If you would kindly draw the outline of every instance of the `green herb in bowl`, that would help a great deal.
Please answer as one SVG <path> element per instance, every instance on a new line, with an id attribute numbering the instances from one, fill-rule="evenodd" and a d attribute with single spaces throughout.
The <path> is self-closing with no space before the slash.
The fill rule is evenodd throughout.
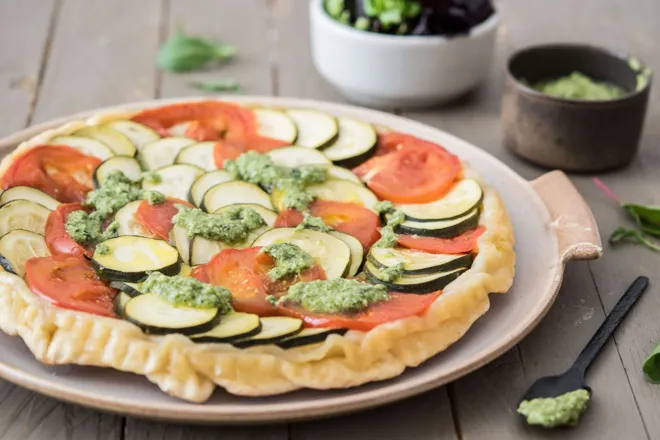
<path id="1" fill-rule="evenodd" d="M 539 82 L 531 85 L 531 87 L 540 92 L 551 96 L 568 99 L 589 100 L 609 100 L 618 98 L 626 94 L 625 90 L 617 85 L 605 82 L 597 81 L 579 72 L 574 72 L 569 75 L 554 79 Z"/>

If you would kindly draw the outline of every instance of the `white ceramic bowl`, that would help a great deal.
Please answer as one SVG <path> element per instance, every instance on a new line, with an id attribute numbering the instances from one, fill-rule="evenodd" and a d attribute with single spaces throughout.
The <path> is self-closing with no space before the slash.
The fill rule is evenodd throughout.
<path id="1" fill-rule="evenodd" d="M 386 35 L 357 30 L 334 20 L 324 10 L 322 0 L 310 0 L 310 35 L 313 60 L 319 73 L 349 100 L 372 107 L 393 108 L 426 107 L 450 101 L 469 91 L 479 83 L 488 71 L 493 52 L 499 18 L 497 11 L 484 22 L 473 28 L 468 35 L 447 38 L 439 36 L 408 36 Z"/>

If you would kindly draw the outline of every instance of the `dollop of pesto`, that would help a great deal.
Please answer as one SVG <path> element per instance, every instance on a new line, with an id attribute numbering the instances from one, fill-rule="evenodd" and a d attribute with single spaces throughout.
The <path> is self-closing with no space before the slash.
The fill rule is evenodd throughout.
<path id="1" fill-rule="evenodd" d="M 103 231 L 103 225 L 107 217 L 97 210 L 91 213 L 82 210 L 78 210 L 70 213 L 65 224 L 65 228 L 70 237 L 77 243 L 85 245 L 92 245 L 108 239 L 115 235 L 119 224 L 115 222 L 110 223 Z"/>
<path id="2" fill-rule="evenodd" d="M 145 200 L 151 205 L 155 205 L 163 203 L 165 200 L 165 195 L 157 191 L 149 190 L 144 190 L 142 198 Z"/>
<path id="3" fill-rule="evenodd" d="M 337 314 L 342 313 L 358 313 L 375 303 L 386 301 L 390 298 L 384 285 L 374 285 L 344 278 L 338 278 L 330 280 L 319 280 L 308 282 L 302 282 L 295 284 L 289 288 L 288 293 L 279 299 L 277 303 L 286 302 L 297 304 L 309 311 L 315 313 Z"/>
<path id="4" fill-rule="evenodd" d="M 376 274 L 375 273 L 376 277 L 383 281 L 390 283 L 395 281 L 403 275 L 404 269 L 404 263 L 397 263 L 396 265 L 389 267 L 384 267 L 380 268 Z"/>
<path id="5" fill-rule="evenodd" d="M 284 192 L 282 203 L 286 208 L 304 210 L 314 199 L 313 195 L 305 191 L 308 186 L 325 182 L 327 178 L 327 171 L 325 167 L 309 166 L 303 166 L 295 168 L 286 167 L 275 164 L 269 156 L 253 151 L 249 151 L 239 156 L 236 160 L 226 161 L 224 167 L 234 178 L 259 185 L 268 190 L 278 189 Z"/>
<path id="6" fill-rule="evenodd" d="M 99 254 L 100 255 L 106 255 L 110 252 L 110 248 L 106 245 L 102 243 L 99 244 L 95 246 L 95 253 Z"/>
<path id="7" fill-rule="evenodd" d="M 376 203 L 373 207 L 379 214 L 382 214 L 390 212 L 391 212 L 397 209 L 393 202 L 387 200 L 383 200 Z"/>
<path id="8" fill-rule="evenodd" d="M 208 214 L 200 209 L 188 207 L 184 205 L 176 205 L 178 212 L 172 219 L 173 223 L 184 228 L 190 237 L 199 236 L 210 240 L 219 241 L 230 244 L 234 244 L 242 242 L 246 239 L 249 233 L 261 227 L 266 225 L 265 221 L 254 209 L 247 207 L 230 207 L 217 214 Z"/>
<path id="9" fill-rule="evenodd" d="M 597 81 L 579 72 L 574 72 L 567 76 L 537 83 L 531 86 L 536 90 L 547 95 L 568 99 L 591 100 L 607 100 L 619 98 L 627 92 L 624 89 L 616 85 L 609 83 Z"/>
<path id="10" fill-rule="evenodd" d="M 579 389 L 553 398 L 539 398 L 522 401 L 517 410 L 518 413 L 526 417 L 527 423 L 531 425 L 539 425 L 548 428 L 560 426 L 574 426 L 578 423 L 580 416 L 585 409 L 590 398 L 589 392 L 583 389 Z"/>
<path id="11" fill-rule="evenodd" d="M 107 217 L 117 211 L 128 203 L 142 198 L 143 192 L 138 185 L 127 177 L 120 171 L 114 171 L 105 179 L 101 187 L 88 193 L 84 206 L 93 207 L 99 214 Z"/>
<path id="12" fill-rule="evenodd" d="M 158 184 L 162 183 L 162 179 L 161 175 L 153 171 L 146 171 L 142 173 L 142 180 L 145 182 L 153 184 Z"/>
<path id="13" fill-rule="evenodd" d="M 178 305 L 199 308 L 218 308 L 223 315 L 233 310 L 231 303 L 232 299 L 231 292 L 223 287 L 203 283 L 193 278 L 181 276 L 166 276 L 159 272 L 152 272 L 142 284 L 142 291 L 152 293 L 173 304 Z"/>
<path id="14" fill-rule="evenodd" d="M 387 222 L 385 226 L 382 227 L 380 231 L 381 237 L 373 246 L 384 248 L 390 248 L 395 246 L 397 241 L 398 236 L 394 229 L 405 221 L 405 214 L 400 210 L 394 209 L 394 205 L 388 201 L 384 201 L 376 204 L 375 209 L 382 213 L 386 213 Z"/>
<path id="15" fill-rule="evenodd" d="M 275 267 L 268 272 L 269 276 L 276 281 L 286 277 L 298 274 L 310 268 L 314 265 L 314 260 L 309 254 L 296 245 L 291 243 L 275 243 L 267 246 L 263 248 L 263 252 L 271 256 L 275 262 Z"/>
<path id="16" fill-rule="evenodd" d="M 303 220 L 296 228 L 297 232 L 304 229 L 310 229 L 317 230 L 321 232 L 329 232 L 334 230 L 329 226 L 320 218 L 312 215 L 307 212 L 303 212 Z"/>

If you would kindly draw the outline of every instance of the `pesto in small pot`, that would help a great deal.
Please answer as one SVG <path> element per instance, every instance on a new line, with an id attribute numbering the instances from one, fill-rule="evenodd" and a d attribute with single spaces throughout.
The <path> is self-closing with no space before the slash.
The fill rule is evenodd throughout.
<path id="1" fill-rule="evenodd" d="M 567 76 L 546 81 L 542 81 L 532 85 L 535 90 L 548 95 L 566 99 L 589 100 L 607 100 L 616 99 L 626 94 L 625 90 L 617 85 L 605 82 L 597 81 L 579 72 L 574 72 Z"/>
<path id="2" fill-rule="evenodd" d="M 547 428 L 551 428 L 561 426 L 576 426 L 582 413 L 586 408 L 591 395 L 584 389 L 580 389 L 552 398 L 538 398 L 524 401 L 520 403 L 517 412 L 525 417 L 528 424 L 533 425 L 539 425 Z"/>

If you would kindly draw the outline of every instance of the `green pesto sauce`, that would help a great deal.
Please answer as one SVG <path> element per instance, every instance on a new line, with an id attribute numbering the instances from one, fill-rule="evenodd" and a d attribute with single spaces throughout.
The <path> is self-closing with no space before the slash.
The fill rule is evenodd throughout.
<path id="1" fill-rule="evenodd" d="M 90 245 L 101 242 L 115 236 L 119 223 L 113 222 L 104 230 L 102 229 L 106 216 L 97 211 L 90 213 L 82 210 L 78 210 L 69 214 L 66 221 L 65 228 L 70 237 L 79 244 Z"/>
<path id="2" fill-rule="evenodd" d="M 145 182 L 153 184 L 158 184 L 162 183 L 162 176 L 159 174 L 153 171 L 146 171 L 142 173 L 142 180 Z"/>
<path id="3" fill-rule="evenodd" d="M 536 90 L 542 93 L 552 96 L 569 99 L 590 100 L 609 100 L 618 98 L 624 95 L 626 91 L 617 85 L 596 81 L 579 72 L 574 72 L 567 76 L 551 80 L 540 82 L 531 86 Z"/>
<path id="4" fill-rule="evenodd" d="M 575 426 L 578 422 L 580 416 L 585 409 L 590 398 L 589 392 L 583 389 L 579 389 L 559 396 L 554 398 L 538 398 L 521 402 L 517 410 L 521 415 L 525 416 L 528 424 L 533 425 L 539 425 L 548 428 L 560 426 Z"/>
<path id="5" fill-rule="evenodd" d="M 142 198 L 147 201 L 150 205 L 155 205 L 163 203 L 165 200 L 165 195 L 157 191 L 149 190 L 145 190 L 147 191 L 143 191 L 143 196 Z"/>
<path id="6" fill-rule="evenodd" d="M 405 221 L 405 214 L 400 210 L 393 210 L 388 216 L 386 225 L 382 227 L 380 231 L 381 237 L 373 246 L 384 248 L 390 248 L 395 246 L 399 235 L 394 232 L 396 227 Z M 379 208 L 383 209 L 384 207 L 389 205 L 384 204 Z M 375 207 L 378 211 L 379 206 Z M 387 202 L 392 206 L 391 202 Z"/>
<path id="7" fill-rule="evenodd" d="M 304 229 L 311 229 L 326 233 L 334 230 L 329 226 L 320 218 L 312 215 L 307 212 L 303 212 L 303 220 L 296 228 L 297 232 Z"/>
<path id="8" fill-rule="evenodd" d="M 305 191 L 308 186 L 325 182 L 327 178 L 327 171 L 325 167 L 311 166 L 303 166 L 295 168 L 286 167 L 275 164 L 269 156 L 252 151 L 240 155 L 236 160 L 225 162 L 224 168 L 236 179 L 246 181 L 260 186 L 270 191 L 276 189 L 283 191 L 284 195 L 282 202 L 285 208 L 304 210 L 314 199 L 313 195 Z"/>
<path id="9" fill-rule="evenodd" d="M 287 294 L 279 299 L 278 302 L 288 302 L 297 304 L 309 311 L 315 313 L 326 313 L 330 314 L 347 313 L 358 313 L 375 303 L 388 300 L 389 296 L 384 285 L 375 285 L 342 278 L 328 280 L 321 280 L 297 283 L 290 287 Z"/>
<path id="10" fill-rule="evenodd" d="M 193 278 L 181 276 L 174 276 L 168 277 L 159 272 L 152 272 L 142 284 L 143 291 L 155 294 L 167 301 L 176 305 L 200 308 L 218 308 L 224 314 L 232 311 L 232 297 L 230 291 L 223 287 L 203 283 Z"/>
<path id="11" fill-rule="evenodd" d="M 138 185 L 129 179 L 120 171 L 114 171 L 105 180 L 100 188 L 92 191 L 88 194 L 84 206 L 93 207 L 98 214 L 106 217 L 114 213 L 124 206 L 128 203 L 142 198 L 142 191 Z"/>
<path id="12" fill-rule="evenodd" d="M 383 281 L 390 283 L 395 281 L 402 276 L 404 269 L 404 263 L 397 263 L 396 265 L 389 267 L 384 267 L 380 268 L 376 274 L 375 273 L 376 277 Z"/>
<path id="13" fill-rule="evenodd" d="M 276 281 L 286 277 L 296 275 L 310 268 L 314 265 L 314 261 L 312 257 L 295 244 L 289 243 L 276 243 L 264 247 L 263 252 L 271 256 L 275 262 L 275 267 L 268 272 L 269 276 Z"/>
<path id="14" fill-rule="evenodd" d="M 99 254 L 100 255 L 106 255 L 110 252 L 110 248 L 106 245 L 102 243 L 99 244 L 95 246 L 95 253 Z"/>
<path id="15" fill-rule="evenodd" d="M 219 214 L 207 214 L 200 209 L 188 207 L 184 205 L 176 205 L 179 213 L 173 217 L 173 223 L 184 228 L 190 237 L 199 236 L 210 240 L 219 241 L 230 244 L 234 244 L 242 242 L 246 239 L 249 233 L 261 227 L 266 225 L 265 221 L 254 209 L 247 207 L 229 207 Z"/>

